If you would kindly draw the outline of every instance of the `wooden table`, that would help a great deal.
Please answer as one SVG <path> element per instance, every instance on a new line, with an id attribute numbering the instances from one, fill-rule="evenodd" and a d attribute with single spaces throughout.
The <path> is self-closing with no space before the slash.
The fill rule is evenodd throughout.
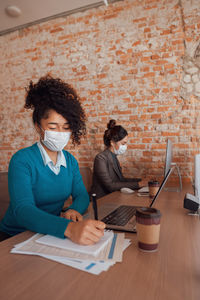
<path id="1" fill-rule="evenodd" d="M 39 299 L 58 300 L 65 299 L 76 300 L 80 299 L 85 300 L 119 300 L 130 299 L 143 300 L 147 299 L 154 300 L 200 300 L 200 226 L 199 217 L 187 215 L 187 210 L 183 209 L 183 200 L 185 192 L 190 190 L 187 188 L 182 193 L 162 191 L 154 206 L 162 211 L 161 230 L 159 248 L 157 252 L 151 253 L 145 253 L 138 250 L 137 243 L 137 238 L 135 234 L 126 234 L 126 238 L 131 238 L 132 244 L 125 250 L 122 263 L 117 263 L 106 272 L 104 272 L 97 276 L 89 274 L 49 260 L 35 256 L 10 254 L 9 252 L 14 244 L 21 242 L 33 234 L 30 232 L 26 232 L 17 236 L 0 243 L 0 300 L 7 300 L 18 299 L 20 300 Z M 123 194 L 119 192 L 115 192 L 98 201 L 99 202 L 115 201 L 121 203 L 147 206 L 148 202 L 148 198 L 137 197 L 136 194 Z"/>

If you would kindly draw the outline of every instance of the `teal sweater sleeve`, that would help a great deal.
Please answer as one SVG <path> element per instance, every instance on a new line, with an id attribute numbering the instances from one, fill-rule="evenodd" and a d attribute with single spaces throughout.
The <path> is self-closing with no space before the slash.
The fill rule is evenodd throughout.
<path id="1" fill-rule="evenodd" d="M 57 176 L 50 170 L 48 166 L 44 166 L 36 145 L 19 151 L 12 157 L 9 167 L 8 179 L 10 198 L 10 206 L 1 224 L 0 229 L 8 233 L 14 234 L 25 230 L 29 230 L 40 233 L 53 235 L 64 239 L 64 233 L 70 221 L 59 216 L 60 212 L 65 201 L 71 193 L 73 200 L 73 204 L 70 206 L 82 214 L 87 208 L 89 204 L 89 197 L 82 180 L 77 161 L 72 155 L 65 151 L 64 152 L 67 164 L 67 168 L 62 167 L 59 176 Z"/>

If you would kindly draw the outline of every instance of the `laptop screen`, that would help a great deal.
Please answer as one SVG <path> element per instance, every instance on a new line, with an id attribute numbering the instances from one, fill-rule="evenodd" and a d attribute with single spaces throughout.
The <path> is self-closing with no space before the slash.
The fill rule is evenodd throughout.
<path id="1" fill-rule="evenodd" d="M 152 206 L 156 200 L 158 196 L 163 188 L 166 182 L 172 171 L 172 168 L 170 168 L 164 178 L 157 192 L 152 201 L 153 202 L 151 202 L 149 207 L 153 207 Z"/>

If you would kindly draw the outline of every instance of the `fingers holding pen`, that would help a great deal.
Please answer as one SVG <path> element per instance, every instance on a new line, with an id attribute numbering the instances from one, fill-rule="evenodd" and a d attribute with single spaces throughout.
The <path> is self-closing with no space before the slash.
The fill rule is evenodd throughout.
<path id="1" fill-rule="evenodd" d="M 88 239 L 89 237 L 92 244 L 93 244 L 99 241 L 104 234 L 105 225 L 104 223 L 99 221 L 95 221 L 94 224 L 93 223 L 91 227 L 90 225 L 86 234 Z"/>
<path id="2" fill-rule="evenodd" d="M 65 231 L 65 236 L 69 237 L 73 242 L 84 245 L 91 245 L 99 241 L 102 236 L 104 235 L 104 231 L 105 225 L 103 222 L 94 220 L 82 220 L 84 221 L 74 222 L 70 222 L 67 227 Z"/>

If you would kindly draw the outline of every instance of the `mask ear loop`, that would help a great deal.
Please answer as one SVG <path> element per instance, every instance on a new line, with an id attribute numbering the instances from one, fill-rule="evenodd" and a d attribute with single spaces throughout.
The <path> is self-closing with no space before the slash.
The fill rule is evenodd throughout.
<path id="1" fill-rule="evenodd" d="M 119 151 L 115 148 L 114 143 L 112 140 L 112 146 L 115 154 L 117 155 L 117 151 Z"/>
<path id="2" fill-rule="evenodd" d="M 116 150 L 113 144 L 112 148 L 113 146 L 114 152 L 116 152 Z"/>
<path id="3" fill-rule="evenodd" d="M 116 151 L 114 145 L 114 141 L 113 143 L 112 139 L 110 144 L 114 151 L 115 152 Z"/>
<path id="4" fill-rule="evenodd" d="M 34 129 L 36 132 L 40 137 L 40 141 L 42 141 L 42 137 L 41 134 L 38 129 L 41 129 L 44 133 L 45 135 L 45 131 L 38 123 L 36 127 L 36 125 L 34 125 Z"/>

